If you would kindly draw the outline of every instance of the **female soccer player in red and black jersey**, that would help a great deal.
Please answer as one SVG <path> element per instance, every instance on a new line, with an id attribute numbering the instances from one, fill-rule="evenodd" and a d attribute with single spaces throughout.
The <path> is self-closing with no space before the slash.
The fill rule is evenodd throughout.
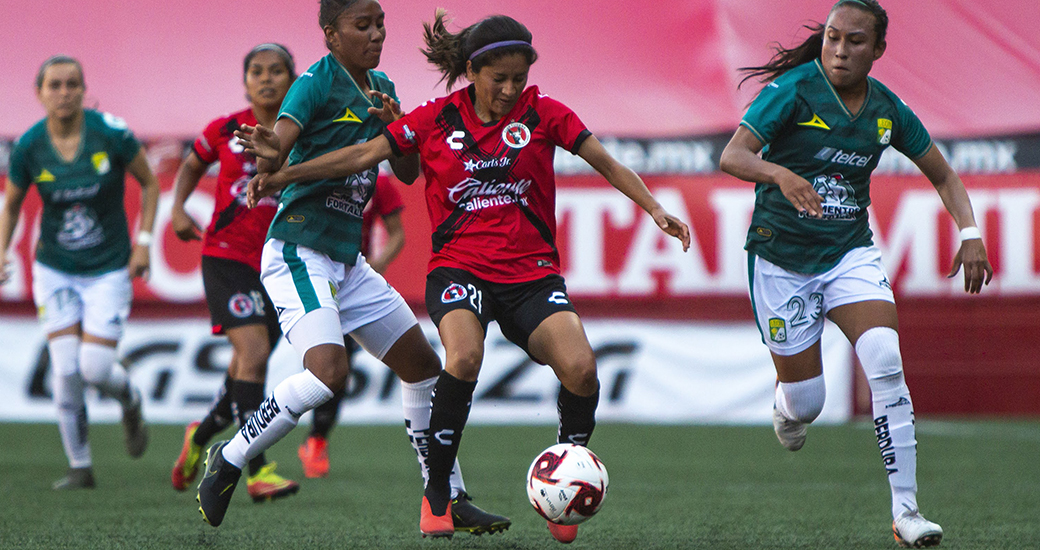
<path id="1" fill-rule="evenodd" d="M 227 378 L 212 408 L 202 422 L 194 422 L 187 427 L 181 452 L 173 468 L 171 479 L 175 490 L 183 491 L 196 476 L 202 451 L 209 440 L 236 419 L 242 425 L 263 401 L 268 358 L 281 335 L 276 312 L 260 280 L 259 272 L 262 246 L 269 226 L 277 208 L 276 197 L 265 198 L 255 209 L 246 206 L 246 184 L 256 173 L 256 159 L 246 151 L 232 133 L 242 124 L 273 124 L 283 99 L 296 76 L 293 57 L 283 45 L 267 43 L 254 47 L 244 58 L 244 82 L 250 107 L 212 121 L 197 139 L 177 172 L 171 222 L 178 237 L 185 241 L 200 240 L 200 228 L 184 209 L 185 202 L 211 164 L 219 161 L 214 213 L 203 238 L 202 275 L 214 334 L 226 334 L 233 348 Z M 275 463 L 267 463 L 261 454 L 249 462 L 248 492 L 255 501 L 282 497 L 297 492 L 299 485 L 274 473 Z"/>
<path id="2" fill-rule="evenodd" d="M 345 175 L 370 167 L 387 158 L 419 152 L 423 161 L 428 211 L 434 229 L 426 295 L 427 308 L 445 346 L 446 364 L 434 390 L 428 462 L 430 477 L 423 499 L 420 526 L 423 535 L 446 536 L 452 533 L 448 478 L 456 456 L 482 360 L 486 326 L 497 319 L 504 335 L 537 361 L 551 366 L 560 380 L 558 441 L 586 445 L 593 430 L 599 391 L 595 357 L 564 285 L 556 243 L 554 153 L 557 145 L 583 158 L 613 185 L 651 215 L 663 231 L 679 239 L 686 250 L 690 240 L 688 226 L 664 210 L 635 173 L 615 160 L 569 108 L 527 86 L 528 71 L 537 58 L 528 29 L 507 16 L 490 16 L 454 35 L 445 29 L 445 13 L 439 10 L 433 23 L 425 25 L 426 56 L 442 73 L 449 89 L 462 75 L 473 84 L 445 97 L 428 102 L 390 124 L 382 136 L 261 177 L 250 183 L 251 201 L 275 192 L 289 182 Z M 258 156 L 270 157 L 277 141 L 268 128 L 245 128 L 238 134 Z M 554 538 L 568 543 L 576 537 L 576 527 L 548 524 Z"/>

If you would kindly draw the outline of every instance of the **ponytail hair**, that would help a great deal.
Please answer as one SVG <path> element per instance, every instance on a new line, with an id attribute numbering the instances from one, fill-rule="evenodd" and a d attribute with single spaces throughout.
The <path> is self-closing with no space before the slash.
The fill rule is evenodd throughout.
<path id="1" fill-rule="evenodd" d="M 504 56 L 518 53 L 524 55 L 528 64 L 533 64 L 537 59 L 537 53 L 532 45 L 532 34 L 524 25 L 507 16 L 501 15 L 490 16 L 454 34 L 446 29 L 447 13 L 443 8 L 438 8 L 433 23 L 423 23 L 425 48 L 421 51 L 426 57 L 428 62 L 436 67 L 442 74 L 441 81 L 446 81 L 446 89 L 450 91 L 457 80 L 467 72 L 467 62 L 471 62 L 473 72 L 479 72 L 482 67 Z"/>
<path id="2" fill-rule="evenodd" d="M 762 66 L 742 67 L 737 70 L 746 75 L 738 84 L 738 88 L 749 79 L 760 77 L 759 81 L 764 83 L 771 82 L 786 72 L 800 65 L 813 61 L 821 56 L 825 28 L 823 24 L 813 22 L 802 27 L 813 33 L 799 45 L 789 49 L 785 49 L 778 43 L 773 43 L 774 54 L 768 63 Z M 866 12 L 874 16 L 875 45 L 885 40 L 889 18 L 886 11 L 882 8 L 877 0 L 839 0 L 832 8 L 831 12 L 842 6 L 849 6 Z"/>

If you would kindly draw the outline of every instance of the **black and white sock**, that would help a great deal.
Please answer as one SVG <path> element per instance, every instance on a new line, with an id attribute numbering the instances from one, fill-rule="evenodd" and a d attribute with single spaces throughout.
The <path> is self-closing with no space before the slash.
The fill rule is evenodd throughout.
<path id="1" fill-rule="evenodd" d="M 593 394 L 585 397 L 574 394 L 561 385 L 558 397 L 558 408 L 559 422 L 557 443 L 571 443 L 576 445 L 587 446 L 595 427 L 595 413 L 598 405 L 599 389 Z"/>

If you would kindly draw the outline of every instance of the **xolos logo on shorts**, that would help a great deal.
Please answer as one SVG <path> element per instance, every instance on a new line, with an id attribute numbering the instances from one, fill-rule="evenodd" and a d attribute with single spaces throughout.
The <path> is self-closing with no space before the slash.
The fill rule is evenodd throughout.
<path id="1" fill-rule="evenodd" d="M 521 122 L 515 122 L 508 125 L 503 129 L 502 138 L 506 145 L 512 148 L 521 148 L 528 144 L 531 138 L 531 133 L 529 128 Z"/>
<path id="2" fill-rule="evenodd" d="M 228 306 L 229 311 L 235 318 L 245 318 L 251 316 L 254 312 L 254 301 L 247 295 L 243 293 L 237 293 L 229 299 Z"/>
<path id="3" fill-rule="evenodd" d="M 443 304 L 451 303 L 463 300 L 468 296 L 467 291 L 463 286 L 456 283 L 451 283 L 443 292 L 441 298 Z"/>

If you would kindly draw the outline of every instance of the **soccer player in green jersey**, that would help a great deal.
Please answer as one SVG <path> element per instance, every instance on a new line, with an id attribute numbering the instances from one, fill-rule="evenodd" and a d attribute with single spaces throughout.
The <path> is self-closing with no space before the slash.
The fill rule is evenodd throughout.
<path id="1" fill-rule="evenodd" d="M 943 536 L 942 527 L 920 516 L 916 495 L 916 447 L 913 406 L 904 378 L 897 329 L 897 316 L 891 287 L 868 225 L 869 179 L 884 149 L 891 145 L 914 161 L 935 188 L 960 230 L 961 245 L 948 276 L 953 277 L 963 265 L 965 291 L 977 294 L 993 273 L 962 181 L 945 160 L 914 113 L 892 92 L 867 74 L 886 49 L 887 14 L 876 0 L 841 0 L 833 6 L 825 24 L 809 27 L 815 32 L 797 48 L 779 49 L 768 65 L 743 69 L 749 77 L 760 76 L 768 83 L 756 97 L 721 157 L 721 170 L 755 184 L 756 200 L 747 242 L 751 298 L 756 320 L 774 361 L 778 379 L 773 416 L 775 432 L 783 446 L 795 452 L 805 443 L 807 425 L 821 413 L 825 396 L 820 341 L 824 318 L 833 320 L 850 340 L 864 369 L 872 394 L 875 433 L 891 488 L 894 537 L 904 547 L 938 546 Z"/>
<path id="2" fill-rule="evenodd" d="M 70 467 L 67 475 L 53 485 L 55 489 L 94 488 L 84 395 L 85 383 L 120 402 L 122 408 L 128 454 L 135 458 L 142 455 L 148 440 L 141 414 L 141 392 L 129 382 L 126 370 L 116 362 L 116 348 L 129 313 L 132 296 L 131 277 L 146 276 L 160 185 L 148 166 L 144 151 L 124 121 L 109 114 L 83 108 L 85 82 L 81 64 L 69 56 L 53 56 L 42 64 L 36 80 L 37 96 L 47 114 L 20 138 L 12 151 L 4 204 L 0 217 L 0 285 L 8 279 L 6 254 L 29 186 L 36 185 L 43 206 L 33 271 L 33 295 L 41 325 L 46 333 L 59 429 Z M 142 204 L 135 245 L 131 245 L 123 197 L 126 171 L 142 185 Z"/>
<path id="3" fill-rule="evenodd" d="M 432 390 L 441 371 L 441 364 L 405 301 L 361 255 L 363 211 L 375 188 L 377 173 L 375 168 L 346 177 L 294 182 L 283 191 L 262 252 L 261 279 L 277 311 L 284 334 L 303 359 L 304 371 L 281 382 L 231 441 L 214 444 L 207 452 L 207 468 L 197 494 L 205 521 L 217 527 L 222 521 L 244 464 L 291 432 L 302 414 L 329 400 L 335 391 L 343 389 L 351 368 L 343 340 L 348 334 L 368 352 L 385 363 L 400 377 L 406 429 L 425 479 Z M 277 161 L 257 160 L 261 172 L 272 171 L 286 160 L 294 165 L 354 143 L 362 143 L 381 135 L 387 123 L 402 115 L 391 79 L 377 70 L 385 38 L 384 13 L 377 0 L 320 0 L 319 21 L 330 53 L 302 73 L 290 88 L 274 126 L 280 145 Z M 456 462 L 452 477 L 457 530 L 478 534 L 502 531 L 510 527 L 510 519 L 485 512 L 471 503 Z M 397 178 L 411 184 L 419 174 L 418 154 L 390 162 Z"/>

